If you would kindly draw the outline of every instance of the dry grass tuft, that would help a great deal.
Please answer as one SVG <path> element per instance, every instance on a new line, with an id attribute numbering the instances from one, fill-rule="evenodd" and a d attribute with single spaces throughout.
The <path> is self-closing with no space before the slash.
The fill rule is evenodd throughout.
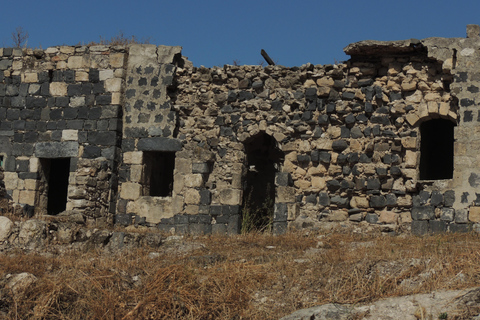
<path id="1" fill-rule="evenodd" d="M 149 248 L 108 255 L 101 250 L 85 252 L 72 251 L 63 255 L 12 253 L 0 256 L 0 279 L 9 273 L 31 272 L 39 279 L 26 290 L 22 299 L 6 298 L 6 289 L 0 290 L 0 309 L 11 319 L 277 319 L 298 309 L 326 303 L 364 303 L 387 297 L 426 292 L 442 289 L 457 289 L 478 286 L 480 271 L 480 240 L 476 234 L 450 234 L 426 237 L 337 234 L 323 235 L 290 234 L 278 237 L 262 234 L 249 234 L 232 237 L 207 236 L 186 238 L 179 242 L 166 244 L 158 249 L 154 258 Z"/>

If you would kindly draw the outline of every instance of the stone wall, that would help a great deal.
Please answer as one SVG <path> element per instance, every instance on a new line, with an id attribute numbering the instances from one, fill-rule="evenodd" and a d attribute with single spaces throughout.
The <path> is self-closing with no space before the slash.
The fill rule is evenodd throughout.
<path id="1" fill-rule="evenodd" d="M 133 45 L 126 47 L 91 46 L 57 47 L 41 50 L 0 49 L 0 153 L 4 158 L 6 188 L 13 202 L 34 206 L 37 213 L 48 213 L 55 175 L 51 175 L 52 167 L 69 164 L 65 210 L 81 213 L 92 222 L 114 222 L 121 225 L 144 224 L 179 233 L 238 233 L 249 211 L 264 221 L 258 228 L 271 228 L 277 234 L 292 228 L 317 227 L 330 222 L 411 227 L 413 233 L 469 230 L 480 222 L 480 202 L 477 189 L 480 184 L 480 164 L 477 156 L 480 114 L 476 107 L 480 82 L 477 52 L 480 46 L 478 26 L 469 26 L 469 37 L 464 39 L 435 38 L 387 42 L 365 41 L 350 45 L 344 50 L 352 57 L 348 62 L 334 65 L 304 65 L 300 67 L 254 66 L 195 67 L 181 55 L 181 48 L 149 45 Z"/>
<path id="2" fill-rule="evenodd" d="M 66 210 L 79 210 L 91 219 L 111 217 L 115 211 L 115 207 L 116 179 L 112 174 L 112 169 L 118 166 L 122 124 L 121 117 L 122 113 L 121 94 L 125 73 L 126 47 L 87 46 L 73 47 L 62 46 L 39 50 L 7 48 L 0 49 L 0 132 L 0 151 L 4 159 L 6 187 L 13 203 L 35 206 L 37 213 L 47 213 L 47 204 L 48 180 L 55 176 L 57 168 L 50 168 L 49 159 L 70 159 L 70 167 L 68 181 L 68 194 Z M 52 177 L 45 176 L 45 171 L 52 171 Z"/>

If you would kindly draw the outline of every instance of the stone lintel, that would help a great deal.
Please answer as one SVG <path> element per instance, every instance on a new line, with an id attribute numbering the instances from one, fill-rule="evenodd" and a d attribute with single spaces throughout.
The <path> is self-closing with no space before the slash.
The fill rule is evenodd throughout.
<path id="1" fill-rule="evenodd" d="M 44 142 L 36 143 L 35 148 L 35 156 L 38 158 L 63 158 L 78 157 L 79 143 L 74 141 L 66 141 L 64 142 Z"/>
<path id="2" fill-rule="evenodd" d="M 181 140 L 161 137 L 156 137 L 152 138 L 144 138 L 139 140 L 137 147 L 139 151 L 157 151 L 174 152 L 182 150 L 182 144 Z"/>

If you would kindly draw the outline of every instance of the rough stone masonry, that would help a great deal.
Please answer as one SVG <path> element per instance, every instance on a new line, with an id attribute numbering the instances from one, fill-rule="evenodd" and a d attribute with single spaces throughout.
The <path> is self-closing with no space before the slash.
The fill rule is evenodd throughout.
<path id="1" fill-rule="evenodd" d="M 292 228 L 314 227 L 329 222 L 404 225 L 417 235 L 432 232 L 480 230 L 480 108 L 480 28 L 476 25 L 467 25 L 467 38 L 434 38 L 397 41 L 363 41 L 349 45 L 343 50 L 352 57 L 347 62 L 334 65 L 303 65 L 299 67 L 255 66 L 194 67 L 181 53 L 181 48 L 150 45 L 108 46 L 63 46 L 39 49 L 0 48 L 0 158 L 8 198 L 18 207 L 33 206 L 37 215 L 54 215 L 64 212 L 80 213 L 89 224 L 147 225 L 168 232 L 201 234 L 218 233 L 238 233 L 249 212 L 266 215 L 262 227 L 271 226 L 274 233 L 281 234 Z"/>

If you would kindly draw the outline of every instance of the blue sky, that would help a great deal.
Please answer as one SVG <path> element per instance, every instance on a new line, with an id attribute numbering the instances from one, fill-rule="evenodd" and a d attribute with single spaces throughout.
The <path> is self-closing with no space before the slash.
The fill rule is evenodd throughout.
<path id="1" fill-rule="evenodd" d="M 129 36 L 134 35 L 141 39 L 150 38 L 151 43 L 183 46 L 183 54 L 197 66 L 203 65 L 209 67 L 215 65 L 232 64 L 235 59 L 242 64 L 258 64 L 263 60 L 259 51 L 264 48 L 277 64 L 288 66 L 299 66 L 308 62 L 315 64 L 327 64 L 349 59 L 343 52 L 343 48 L 350 43 L 362 40 L 396 40 L 412 38 L 443 37 L 465 37 L 467 24 L 480 24 L 480 0 L 435 1 L 419 0 L 359 0 L 347 1 L 279 0 L 275 1 L 251 0 L 236 1 L 224 0 L 172 0 L 168 1 L 84 0 L 35 0 L 9 1 L 3 0 L 0 21 L 0 46 L 12 46 L 11 34 L 17 26 L 23 27 L 29 34 L 28 46 L 45 48 L 56 45 L 86 43 L 99 40 L 101 36 L 109 38 L 121 32 Z"/>

